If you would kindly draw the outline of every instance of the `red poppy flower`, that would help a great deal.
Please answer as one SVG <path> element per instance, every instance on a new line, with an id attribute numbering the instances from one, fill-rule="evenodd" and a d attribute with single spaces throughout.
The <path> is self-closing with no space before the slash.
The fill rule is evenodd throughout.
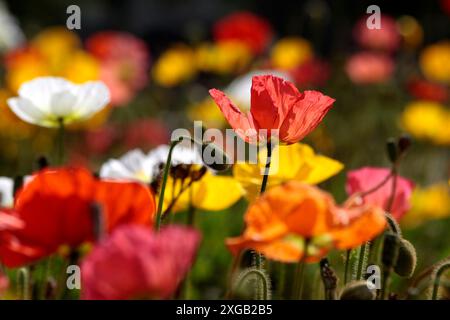
<path id="1" fill-rule="evenodd" d="M 110 300 L 140 298 L 169 298 L 176 290 L 192 264 L 200 241 L 200 236 L 197 231 L 184 227 L 172 225 L 162 229 L 159 233 L 155 233 L 148 229 L 140 226 L 129 226 L 118 227 L 110 237 L 98 244 L 84 260 L 81 267 L 82 273 L 82 298 L 90 300 Z"/>
<path id="2" fill-rule="evenodd" d="M 311 59 L 290 71 L 290 74 L 299 88 L 323 86 L 330 77 L 330 67 L 328 63 L 324 61 L 317 59 Z"/>
<path id="3" fill-rule="evenodd" d="M 367 17 L 364 17 L 359 20 L 355 26 L 353 31 L 355 39 L 358 43 L 358 44 L 367 49 L 384 50 L 391 52 L 396 50 L 399 47 L 401 38 L 397 26 L 396 21 L 392 17 L 385 15 L 381 15 L 380 23 L 380 27 L 378 30 L 377 28 L 369 29 L 367 25 Z"/>
<path id="4" fill-rule="evenodd" d="M 215 41 L 219 42 L 232 41 L 240 42 L 244 44 L 255 54 L 261 54 L 267 47 L 271 40 L 273 32 L 269 23 L 264 19 L 250 12 L 236 12 L 219 20 L 213 27 L 213 34 Z"/>
<path id="5" fill-rule="evenodd" d="M 287 144 L 295 143 L 301 140 L 313 130 L 317 127 L 331 107 L 335 100 L 317 91 L 305 91 L 301 94 L 292 83 L 281 78 L 270 75 L 263 75 L 252 77 L 251 100 L 251 106 L 250 111 L 247 115 L 240 111 L 238 107 L 222 92 L 216 89 L 210 89 L 210 94 L 219 107 L 231 126 L 241 138 L 251 143 L 255 143 L 265 138 L 261 129 L 267 130 L 267 138 L 277 135 L 280 141 Z"/>
<path id="6" fill-rule="evenodd" d="M 346 66 L 346 71 L 351 81 L 357 84 L 368 84 L 385 82 L 389 80 L 395 68 L 392 58 L 388 55 L 381 53 L 367 51 L 364 51 L 353 54 L 347 61 Z"/>
<path id="7" fill-rule="evenodd" d="M 449 98 L 450 94 L 448 89 L 443 85 L 435 83 L 420 79 L 412 79 L 407 85 L 408 90 L 411 95 L 415 98 L 421 100 L 435 101 L 436 102 L 445 103 Z"/>
<path id="8" fill-rule="evenodd" d="M 34 175 L 30 182 L 26 183 L 23 188 L 18 191 L 14 208 L 14 214 L 24 222 L 24 227 L 13 232 L 17 246 L 9 246 L 10 252 L 2 253 L 2 262 L 9 266 L 19 266 L 52 254 L 62 245 L 76 247 L 86 241 L 94 241 L 94 223 L 92 206 L 96 204 L 100 206 L 103 215 L 105 230 L 109 232 L 118 225 L 132 223 L 147 225 L 152 225 L 155 208 L 155 200 L 150 190 L 143 185 L 131 182 L 101 181 L 92 176 L 87 170 L 80 168 L 61 168 L 55 169 L 47 168 Z M 30 248 L 33 252 L 29 250 L 23 251 L 25 247 Z"/>
<path id="9" fill-rule="evenodd" d="M 349 195 L 370 190 L 380 183 L 389 175 L 390 170 L 386 168 L 365 167 L 360 169 L 351 171 L 347 174 L 346 190 Z M 411 208 L 411 197 L 414 187 L 414 183 L 410 180 L 398 176 L 391 211 L 392 216 L 398 220 Z M 391 197 L 392 185 L 391 180 L 375 191 L 363 197 L 364 203 L 376 205 L 386 210 Z"/>

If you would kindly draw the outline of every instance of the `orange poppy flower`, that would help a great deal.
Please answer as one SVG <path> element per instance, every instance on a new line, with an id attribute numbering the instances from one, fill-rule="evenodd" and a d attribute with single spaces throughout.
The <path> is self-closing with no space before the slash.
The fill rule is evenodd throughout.
<path id="1" fill-rule="evenodd" d="M 96 204 L 100 206 L 103 217 L 105 231 L 109 232 L 119 225 L 132 223 L 150 226 L 153 222 L 155 210 L 155 203 L 154 196 L 148 188 L 140 183 L 99 180 L 92 176 L 87 170 L 80 168 L 49 168 L 39 172 L 32 177 L 31 181 L 25 184 L 17 193 L 14 209 L 14 214 L 24 222 L 24 228 L 14 231 L 14 236 L 20 244 L 11 249 L 11 254 L 3 253 L 0 258 L 7 266 L 16 266 L 28 263 L 56 252 L 60 246 L 65 245 L 76 247 L 86 241 L 93 241 L 95 237 L 94 232 L 94 223 L 92 206 Z M 32 255 L 28 249 L 26 254 L 22 253 L 23 246 L 34 248 Z"/>
<path id="2" fill-rule="evenodd" d="M 249 114 L 245 114 L 222 92 L 213 88 L 209 92 L 231 126 L 241 138 L 250 143 L 255 143 L 275 135 L 282 143 L 291 144 L 300 141 L 313 130 L 317 127 L 331 107 L 335 100 L 317 91 L 305 91 L 301 94 L 291 82 L 272 75 L 265 75 L 252 77 L 251 100 L 251 106 Z"/>
<path id="3" fill-rule="evenodd" d="M 332 196 L 316 187 L 294 181 L 275 187 L 267 191 L 250 206 L 245 216 L 246 228 L 244 232 L 240 237 L 228 239 L 225 243 L 234 255 L 246 248 L 255 250 L 264 254 L 267 258 L 283 262 L 299 262 L 306 255 L 306 261 L 311 262 L 316 261 L 322 257 L 332 248 L 341 249 L 348 249 L 356 247 L 373 238 L 384 230 L 386 223 L 384 213 L 381 208 L 369 205 L 357 205 L 355 199 L 350 199 L 342 208 L 336 205 Z"/>

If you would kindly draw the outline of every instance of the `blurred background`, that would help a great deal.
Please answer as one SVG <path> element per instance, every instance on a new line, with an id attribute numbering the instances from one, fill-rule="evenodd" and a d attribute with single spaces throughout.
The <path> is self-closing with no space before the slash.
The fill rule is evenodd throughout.
<path id="1" fill-rule="evenodd" d="M 242 109 L 248 108 L 250 75 L 269 72 L 278 74 L 294 82 L 300 90 L 315 89 L 336 99 L 334 107 L 319 128 L 304 141 L 321 153 L 345 163 L 344 171 L 321 185 L 340 201 L 345 200 L 346 171 L 364 166 L 389 167 L 385 149 L 386 140 L 406 132 L 414 138 L 413 146 L 401 165 L 401 175 L 413 180 L 417 185 L 412 208 L 402 221 L 406 237 L 417 247 L 419 262 L 418 270 L 450 254 L 450 202 L 448 190 L 450 167 L 450 1 L 420 1 L 413 3 L 386 1 L 252 1 L 212 0 L 50 1 L 0 1 L 0 47 L 2 59 L 0 67 L 0 176 L 28 175 L 36 166 L 35 161 L 41 155 L 52 156 L 55 133 L 51 130 L 29 126 L 15 117 L 6 106 L 7 97 L 15 95 L 21 83 L 37 76 L 48 75 L 64 76 L 75 82 L 102 79 L 111 89 L 113 100 L 110 107 L 88 123 L 72 128 L 67 136 L 67 162 L 84 165 L 97 172 L 103 162 L 112 157 L 116 158 L 135 147 L 146 152 L 159 145 L 167 143 L 173 129 L 182 127 L 192 129 L 192 120 L 203 120 L 206 127 L 225 129 L 227 124 L 208 95 L 207 89 L 220 88 L 232 96 Z M 246 202 L 242 200 L 230 209 L 220 212 L 203 212 L 198 214 L 197 226 L 204 232 L 203 245 L 192 275 L 192 298 L 216 298 L 222 295 L 231 258 L 224 245 L 224 238 L 240 233 Z M 368 34 L 365 24 L 367 6 L 375 4 L 381 8 L 382 28 L 379 32 Z M 74 3 L 81 8 L 81 29 L 70 32 L 65 28 L 67 17 L 66 8 Z M 330 259 L 339 265 L 343 258 L 339 253 Z M 406 281 L 394 279 L 399 287 L 406 285 Z M 309 272 L 314 273 L 316 266 L 310 266 Z"/>

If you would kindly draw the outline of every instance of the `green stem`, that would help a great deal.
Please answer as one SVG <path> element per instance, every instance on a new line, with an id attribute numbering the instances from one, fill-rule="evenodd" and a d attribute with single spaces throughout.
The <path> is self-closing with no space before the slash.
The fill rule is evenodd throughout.
<path id="1" fill-rule="evenodd" d="M 265 165 L 263 178 L 260 191 L 260 195 L 264 193 L 265 192 L 268 180 L 268 178 L 270 170 L 271 163 L 272 147 L 270 139 L 267 143 L 267 156 L 266 163 Z"/>
<path id="2" fill-rule="evenodd" d="M 366 250 L 366 243 L 365 243 L 361 245 L 359 254 L 358 263 L 357 275 L 356 279 L 359 280 L 361 280 L 362 276 L 362 272 L 364 267 L 364 263 Z"/>
<path id="3" fill-rule="evenodd" d="M 348 272 L 350 264 L 351 254 L 352 250 L 350 249 L 346 251 L 345 267 L 344 272 L 344 285 L 347 284 L 348 278 Z"/>
<path id="4" fill-rule="evenodd" d="M 297 299 L 295 298 L 301 299 L 303 294 L 303 283 L 306 263 L 307 257 L 307 252 L 309 243 L 309 239 L 305 239 L 304 249 L 304 253 L 296 267 L 294 279 L 294 284 L 293 299 Z"/>
<path id="5" fill-rule="evenodd" d="M 29 300 L 30 296 L 30 274 L 28 268 L 24 267 L 19 269 L 18 274 L 19 292 L 21 296 L 20 296 L 22 300 Z"/>
<path id="6" fill-rule="evenodd" d="M 168 175 L 171 164 L 172 153 L 175 146 L 182 141 L 183 137 L 178 140 L 172 141 L 170 145 L 169 151 L 163 173 L 163 178 L 159 197 L 158 204 L 157 214 L 156 218 L 155 229 L 157 231 L 159 231 L 161 223 L 162 212 L 164 200 L 164 196 L 167 182 L 168 178 Z"/>
<path id="7" fill-rule="evenodd" d="M 57 161 L 58 165 L 63 165 L 64 161 L 64 150 L 65 130 L 64 121 L 61 117 L 58 121 L 59 121 L 58 134 L 58 144 L 57 157 Z"/>
<path id="8" fill-rule="evenodd" d="M 385 270 L 384 268 L 382 284 L 380 296 L 381 300 L 385 300 L 386 299 L 386 295 L 388 292 L 389 280 L 391 271 L 390 268 L 386 268 Z"/>
<path id="9" fill-rule="evenodd" d="M 255 269 L 250 269 L 245 271 L 244 270 L 244 274 L 237 283 L 236 290 L 239 290 L 243 284 L 245 284 L 247 280 L 247 278 L 253 275 L 259 278 L 257 282 L 262 284 L 263 285 L 262 290 L 262 295 L 260 296 L 258 291 L 258 298 L 260 297 L 264 300 L 268 300 L 270 297 L 270 290 L 268 280 L 266 276 L 262 271 Z"/>
<path id="10" fill-rule="evenodd" d="M 283 299 L 284 292 L 285 290 L 286 278 L 287 274 L 286 269 L 286 264 L 282 263 L 280 263 L 279 266 L 279 276 L 278 295 L 279 299 Z"/>
<path id="11" fill-rule="evenodd" d="M 440 284 L 440 279 L 443 273 L 449 269 L 450 269 L 450 261 L 447 261 L 447 262 L 438 267 L 439 268 L 435 271 L 433 279 L 433 289 L 432 293 L 431 300 L 436 300 L 438 295 L 438 292 Z"/>

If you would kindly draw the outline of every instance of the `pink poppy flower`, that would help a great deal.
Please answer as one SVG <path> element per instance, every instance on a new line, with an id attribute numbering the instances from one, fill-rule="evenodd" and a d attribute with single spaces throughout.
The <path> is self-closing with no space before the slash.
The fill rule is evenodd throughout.
<path id="1" fill-rule="evenodd" d="M 346 71 L 350 79 L 357 84 L 368 84 L 384 82 L 389 80 L 394 70 L 394 64 L 391 58 L 387 55 L 381 53 L 367 52 L 360 52 L 351 56 L 348 60 L 346 66 Z"/>
<path id="2" fill-rule="evenodd" d="M 351 171 L 347 175 L 346 190 L 349 195 L 362 192 L 365 192 L 373 188 L 383 181 L 389 174 L 390 170 L 386 168 L 364 167 L 360 169 Z M 391 213 L 398 221 L 411 208 L 411 197 L 414 187 L 414 183 L 410 180 L 397 175 L 396 187 L 392 205 Z M 375 191 L 363 197 L 363 201 L 368 204 L 378 205 L 386 211 L 389 203 L 392 189 L 392 179 Z"/>
<path id="3" fill-rule="evenodd" d="M 108 87 L 111 93 L 111 105 L 115 106 L 127 104 L 136 94 L 141 89 L 148 83 L 148 72 L 150 56 L 147 46 L 142 40 L 128 33 L 108 31 L 95 34 L 88 39 L 86 44 L 87 48 L 100 62 L 100 78 Z"/>
<path id="4" fill-rule="evenodd" d="M 83 262 L 81 267 L 82 273 L 82 298 L 90 300 L 110 300 L 140 298 L 151 298 L 158 299 L 171 297 L 178 287 L 193 263 L 200 240 L 199 232 L 189 228 L 171 225 L 156 233 L 145 227 L 128 225 L 119 228 L 108 238 L 96 246 Z"/>
<path id="5" fill-rule="evenodd" d="M 369 29 L 367 26 L 367 17 L 366 16 L 359 20 L 356 24 L 353 31 L 354 33 L 354 37 L 358 44 L 363 47 L 368 49 L 383 50 L 390 52 L 395 51 L 399 47 L 401 38 L 397 28 L 396 21 L 392 17 L 385 15 L 381 15 L 380 23 L 381 21 L 380 29 Z"/>
<path id="6" fill-rule="evenodd" d="M 288 144 L 297 143 L 317 127 L 331 107 L 335 100 L 317 91 L 306 91 L 302 93 L 290 82 L 272 75 L 265 75 L 252 77 L 251 100 L 250 112 L 245 114 L 222 92 L 213 88 L 209 92 L 231 126 L 241 138 L 250 143 L 255 143 L 265 139 L 264 134 L 261 130 L 267 130 L 267 139 L 276 134 L 281 142 Z"/>

